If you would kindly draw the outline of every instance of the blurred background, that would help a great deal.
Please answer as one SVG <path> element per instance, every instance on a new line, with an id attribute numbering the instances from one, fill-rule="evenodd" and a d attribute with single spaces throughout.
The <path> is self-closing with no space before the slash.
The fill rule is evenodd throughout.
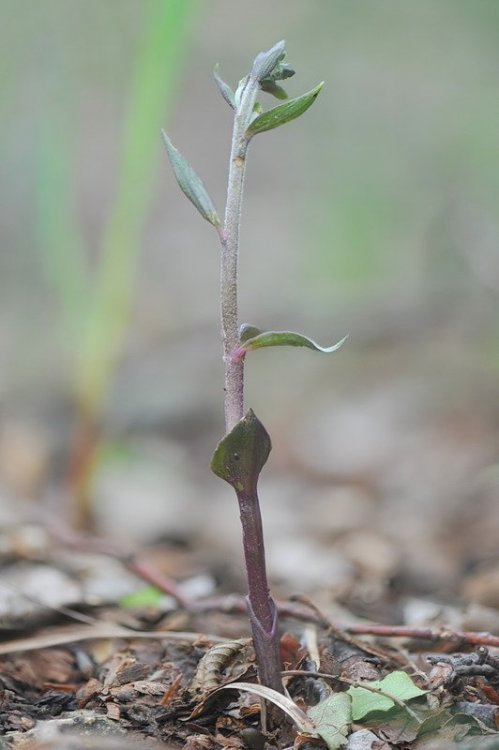
<path id="1" fill-rule="evenodd" d="M 223 78 L 235 88 L 257 53 L 286 38 L 289 63 L 298 71 L 285 88 L 296 97 L 323 79 L 327 83 L 313 108 L 297 121 L 254 139 L 250 152 L 243 223 L 240 271 L 241 320 L 264 328 L 299 330 L 327 346 L 348 333 L 348 343 L 331 358 L 296 349 L 258 351 L 247 358 L 247 399 L 273 436 L 274 450 L 260 486 L 271 575 L 283 592 L 324 590 L 362 610 L 400 590 L 499 604 L 499 137 L 499 4 L 494 0 L 421 0 L 417 3 L 275 0 L 271 3 L 215 0 L 44 0 L 38 3 L 0 0 L 2 64 L 0 321 L 0 511 L 5 525 L 34 507 L 87 526 L 90 508 L 97 531 L 143 544 L 161 539 L 191 546 L 202 565 L 224 566 L 234 589 L 242 578 L 237 510 L 230 490 L 209 473 L 210 456 L 223 431 L 221 350 L 218 316 L 218 247 L 216 234 L 178 191 L 158 134 L 162 126 L 204 180 L 219 210 L 223 211 L 232 115 L 213 83 L 212 68 L 219 61 Z M 265 108 L 276 102 L 262 93 Z"/>

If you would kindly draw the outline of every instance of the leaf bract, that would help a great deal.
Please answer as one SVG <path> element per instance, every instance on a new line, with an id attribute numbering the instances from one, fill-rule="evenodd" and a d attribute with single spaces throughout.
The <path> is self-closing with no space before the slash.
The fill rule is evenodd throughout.
<path id="1" fill-rule="evenodd" d="M 238 492 L 251 492 L 256 490 L 259 475 L 268 458 L 271 448 L 271 441 L 266 429 L 251 409 L 247 413 L 219 443 L 212 458 L 211 469 L 215 474 L 229 483 Z"/>
<path id="2" fill-rule="evenodd" d="M 259 81 L 263 80 L 270 75 L 276 66 L 285 56 L 285 41 L 281 40 L 270 49 L 264 52 L 259 53 L 255 59 L 252 68 L 251 75 Z"/>
<path id="3" fill-rule="evenodd" d="M 280 100 L 287 100 L 288 96 L 286 91 L 272 79 L 267 79 L 261 82 L 260 87 L 262 91 L 271 95 Z"/>
<path id="4" fill-rule="evenodd" d="M 173 145 L 165 131 L 162 131 L 162 135 L 170 162 L 178 184 L 182 191 L 204 218 L 217 228 L 221 226 L 221 222 L 211 199 L 202 181 L 197 174 L 184 157 Z"/>
<path id="5" fill-rule="evenodd" d="M 241 345 L 238 351 L 240 353 L 244 353 L 248 351 L 266 347 L 285 346 L 303 347 L 324 353 L 332 353 L 336 351 L 341 347 L 348 337 L 346 336 L 336 343 L 328 347 L 323 347 L 310 338 L 296 332 L 286 331 L 262 331 L 255 327 L 247 325 L 242 325 L 240 332 Z"/>
<path id="6" fill-rule="evenodd" d="M 324 84 L 322 81 L 315 88 L 299 97 L 289 100 L 263 113 L 253 120 L 247 129 L 245 134 L 248 139 L 259 133 L 274 129 L 289 122 L 303 114 L 314 102 L 319 94 Z"/>
<path id="7" fill-rule="evenodd" d="M 229 105 L 232 109 L 236 108 L 235 94 L 228 84 L 220 77 L 219 72 L 219 65 L 217 64 L 214 69 L 213 73 L 215 81 L 223 98 Z"/>

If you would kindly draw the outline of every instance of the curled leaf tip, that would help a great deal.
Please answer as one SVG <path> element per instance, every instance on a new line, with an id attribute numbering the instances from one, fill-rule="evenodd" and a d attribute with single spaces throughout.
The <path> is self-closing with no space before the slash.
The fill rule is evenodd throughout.
<path id="1" fill-rule="evenodd" d="M 217 63 L 214 68 L 213 74 L 216 83 L 222 96 L 232 109 L 236 108 L 235 94 L 227 83 L 220 77 L 219 72 L 219 64 Z"/>
<path id="2" fill-rule="evenodd" d="M 239 333 L 240 341 L 244 342 L 251 338 L 252 338 L 262 333 L 262 330 L 250 324 L 244 323 L 239 327 Z"/>
<path id="3" fill-rule="evenodd" d="M 324 353 L 332 353 L 338 350 L 344 343 L 347 339 L 348 335 L 344 337 L 333 345 L 326 347 L 320 345 L 312 339 L 299 333 L 288 331 L 263 331 L 255 327 L 246 324 L 241 326 L 240 335 L 241 345 L 235 351 L 233 356 L 238 357 L 236 361 L 240 361 L 246 352 L 260 348 L 280 346 L 285 346 L 304 347 L 316 351 Z"/>

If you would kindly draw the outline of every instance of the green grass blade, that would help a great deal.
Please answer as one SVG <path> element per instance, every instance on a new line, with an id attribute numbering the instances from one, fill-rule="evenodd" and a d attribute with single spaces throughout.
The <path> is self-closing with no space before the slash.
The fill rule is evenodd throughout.
<path id="1" fill-rule="evenodd" d="M 197 4 L 196 0 L 150 0 L 147 6 L 144 32 L 132 81 L 121 149 L 120 170 L 115 200 L 104 236 L 101 260 L 96 281 L 95 297 L 78 365 L 78 395 L 87 410 L 96 410 L 104 397 L 116 359 L 119 354 L 128 316 L 142 231 L 147 215 L 159 160 L 158 149 L 160 130 L 165 123 L 177 85 L 178 72 L 185 53 L 188 24 Z"/>
<path id="2" fill-rule="evenodd" d="M 52 121 L 50 126 L 43 128 L 39 134 L 39 146 L 35 171 L 36 188 L 35 193 L 35 243 L 40 252 L 43 271 L 49 283 L 59 297 L 66 334 L 73 336 L 81 333 L 81 326 L 89 291 L 88 269 L 85 260 L 86 256 L 81 229 L 76 213 L 76 199 L 72 187 L 74 183 L 74 163 L 71 146 L 63 134 L 54 132 L 54 125 Z"/>

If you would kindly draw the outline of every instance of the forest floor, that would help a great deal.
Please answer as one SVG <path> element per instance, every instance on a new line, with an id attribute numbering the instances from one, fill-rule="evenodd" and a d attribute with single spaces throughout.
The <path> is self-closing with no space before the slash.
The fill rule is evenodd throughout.
<path id="1" fill-rule="evenodd" d="M 324 384 L 307 384 L 308 401 L 288 411 L 286 420 L 272 416 L 270 400 L 260 408 L 271 414 L 274 448 L 268 474 L 262 475 L 261 496 L 272 591 L 279 604 L 285 702 L 268 693 L 262 705 L 244 602 L 245 585 L 236 507 L 206 467 L 219 424 L 184 420 L 181 429 L 170 423 L 166 434 L 146 428 L 128 436 L 128 456 L 104 471 L 96 485 L 99 535 L 77 535 L 62 522 L 64 503 L 27 500 L 36 497 L 44 446 L 36 425 L 4 420 L 0 444 L 0 748 L 68 748 L 186 747 L 193 750 L 345 747 L 349 750 L 462 750 L 499 748 L 499 515 L 498 488 L 499 419 L 496 386 L 468 385 L 467 379 L 453 389 L 433 371 L 426 379 L 397 373 L 384 352 L 377 382 L 326 401 Z M 50 475 L 46 482 L 52 490 L 58 480 Z"/>

